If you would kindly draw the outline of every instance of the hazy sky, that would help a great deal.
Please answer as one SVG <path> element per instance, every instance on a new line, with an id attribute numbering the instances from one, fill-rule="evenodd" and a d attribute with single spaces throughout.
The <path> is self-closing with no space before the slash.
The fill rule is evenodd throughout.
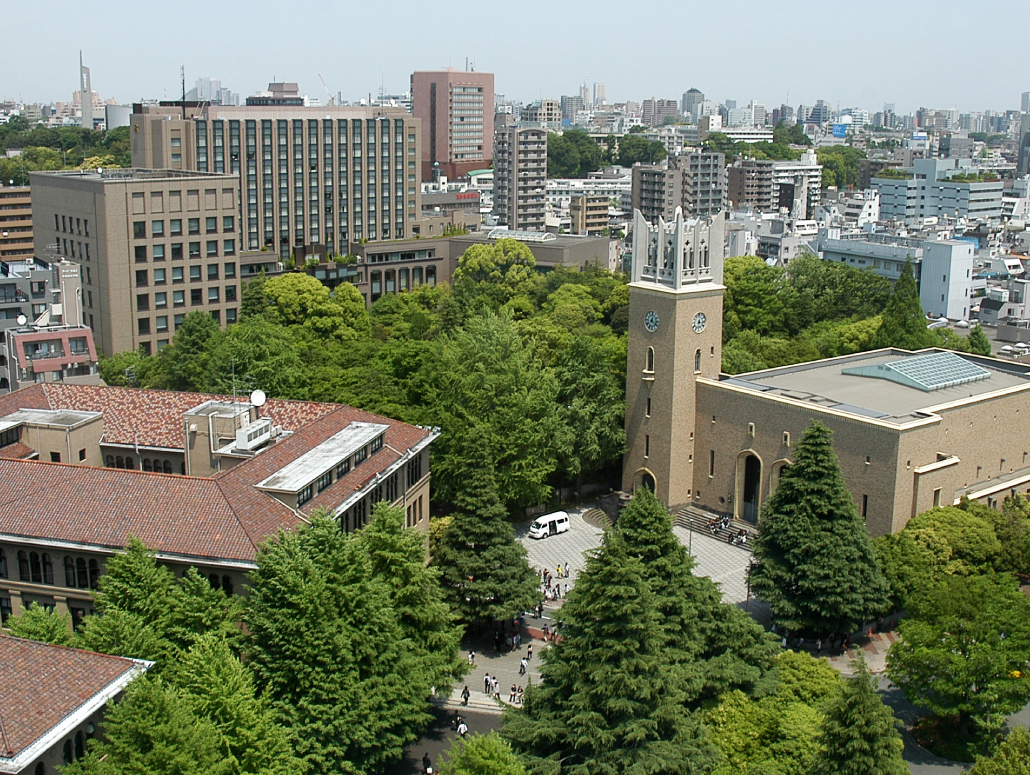
<path id="1" fill-rule="evenodd" d="M 988 5 L 951 0 L 866 0 L 862 2 L 814 2 L 754 0 L 629 2 L 625 0 L 492 2 L 255 0 L 247 2 L 122 0 L 3 2 L 5 45 L 0 48 L 0 97 L 45 102 L 68 99 L 77 85 L 78 52 L 81 47 L 96 92 L 126 103 L 143 98 L 175 98 L 179 93 L 179 66 L 185 64 L 188 89 L 199 76 L 216 78 L 243 97 L 265 87 L 271 79 L 298 81 L 303 94 L 326 99 L 318 74 L 345 99 L 356 100 L 384 87 L 388 94 L 406 91 L 412 69 L 464 68 L 467 56 L 478 70 L 496 73 L 496 91 L 520 100 L 575 94 L 582 81 L 607 83 L 608 102 L 655 97 L 677 98 L 694 85 L 715 101 L 756 99 L 770 109 L 787 100 L 794 106 L 821 98 L 841 107 L 855 106 L 874 111 L 893 101 L 901 114 L 923 106 L 971 111 L 1019 108 L 1019 93 L 1030 90 L 1030 69 L 1024 64 L 1030 22 L 1026 0 L 996 0 Z"/>

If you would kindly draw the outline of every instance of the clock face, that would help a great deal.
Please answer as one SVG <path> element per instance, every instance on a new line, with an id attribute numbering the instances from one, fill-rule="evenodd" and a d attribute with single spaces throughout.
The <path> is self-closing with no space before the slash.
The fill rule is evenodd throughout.
<path id="1" fill-rule="evenodd" d="M 692 323 L 692 327 L 695 333 L 702 333 L 706 325 L 706 317 L 704 313 L 698 312 L 694 317 Z"/>
<path id="2" fill-rule="evenodd" d="M 644 322 L 648 331 L 654 332 L 659 326 L 659 316 L 654 310 L 647 312 Z"/>

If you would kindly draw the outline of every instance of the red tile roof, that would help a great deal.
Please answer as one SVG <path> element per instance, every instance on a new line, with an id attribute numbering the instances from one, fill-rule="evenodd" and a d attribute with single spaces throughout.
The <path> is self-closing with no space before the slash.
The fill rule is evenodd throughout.
<path id="1" fill-rule="evenodd" d="M 15 459 L 26 459 L 37 454 L 36 450 L 19 441 L 0 448 L 0 458 Z"/>
<path id="2" fill-rule="evenodd" d="M 0 743 L 0 771 L 10 771 L 5 764 L 45 735 L 89 702 L 117 682 L 130 680 L 129 674 L 141 671 L 141 665 L 133 660 L 31 641 L 0 634 L 0 673 L 3 677 L 3 689 L 0 693 L 0 719 L 4 733 Z"/>

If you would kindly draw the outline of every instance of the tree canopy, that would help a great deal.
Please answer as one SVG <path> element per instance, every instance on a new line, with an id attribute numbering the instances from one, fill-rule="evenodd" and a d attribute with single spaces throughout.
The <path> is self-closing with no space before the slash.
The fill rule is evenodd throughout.
<path id="1" fill-rule="evenodd" d="M 585 178 L 590 173 L 600 168 L 602 159 L 602 148 L 584 129 L 566 129 L 561 134 L 548 132 L 547 145 L 547 176 L 551 178 Z"/>

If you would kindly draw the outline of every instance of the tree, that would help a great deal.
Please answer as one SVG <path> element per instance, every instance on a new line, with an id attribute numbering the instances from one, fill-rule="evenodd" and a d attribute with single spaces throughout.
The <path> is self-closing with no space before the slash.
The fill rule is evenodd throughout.
<path id="1" fill-rule="evenodd" d="M 297 399 L 306 398 L 310 379 L 301 360 L 301 350 L 288 328 L 276 324 L 263 317 L 251 317 L 234 325 L 218 337 L 208 356 L 205 388 L 214 392 L 244 394 L 255 388 L 262 388 L 269 396 Z"/>
<path id="2" fill-rule="evenodd" d="M 71 624 L 69 614 L 46 608 L 36 602 L 31 602 L 27 608 L 23 608 L 20 614 L 8 617 L 3 626 L 7 628 L 13 636 L 59 645 L 68 645 L 72 640 Z"/>
<path id="3" fill-rule="evenodd" d="M 985 356 L 992 356 L 992 351 L 991 345 L 980 324 L 976 324 L 970 331 L 967 341 L 970 353 Z"/>
<path id="4" fill-rule="evenodd" d="M 418 664 L 402 634 L 386 583 L 374 574 L 366 550 L 327 516 L 315 513 L 309 524 L 266 541 L 258 552 L 257 569 L 252 573 L 246 621 L 251 634 L 250 661 L 255 677 L 283 725 L 287 727 L 296 754 L 312 772 L 369 773 L 401 755 L 405 746 L 416 739 L 428 722 L 429 675 L 419 674 Z"/>
<path id="5" fill-rule="evenodd" d="M 630 555 L 640 560 L 644 576 L 654 597 L 663 636 L 666 659 L 680 668 L 688 679 L 687 701 L 696 704 L 702 699 L 713 698 L 734 688 L 749 693 L 768 690 L 775 677 L 771 675 L 778 646 L 764 630 L 742 610 L 722 602 L 721 592 L 711 579 L 693 575 L 694 561 L 672 530 L 672 516 L 648 488 L 640 488 L 620 514 L 616 527 Z"/>
<path id="6" fill-rule="evenodd" d="M 904 746 L 897 728 L 898 723 L 890 709 L 884 705 L 876 691 L 864 661 L 860 659 L 851 664 L 855 674 L 845 679 L 843 691 L 830 707 L 823 720 L 820 733 L 821 750 L 811 775 L 908 775 L 909 769 L 902 755 Z"/>
<path id="7" fill-rule="evenodd" d="M 335 294 L 331 295 L 329 289 L 314 277 L 304 273 L 294 272 L 282 275 L 263 282 L 262 292 L 269 302 L 266 314 L 274 321 L 287 326 L 301 326 L 318 339 L 335 338 L 344 341 L 356 339 L 361 334 L 367 335 L 370 330 L 368 315 L 364 299 L 353 285 L 346 282 L 336 287 Z"/>
<path id="8" fill-rule="evenodd" d="M 833 449 L 831 431 L 816 421 L 810 425 L 797 447 L 794 463 L 783 470 L 777 490 L 763 508 L 761 528 L 755 547 L 757 565 L 752 574 L 752 589 L 769 604 L 777 623 L 788 630 L 814 635 L 846 635 L 855 631 L 862 623 L 882 613 L 887 608 L 887 584 L 879 568 L 871 540 L 842 477 Z"/>
<path id="9" fill-rule="evenodd" d="M 172 389 L 197 391 L 206 388 L 208 381 L 207 372 L 213 346 L 220 333 L 218 324 L 209 313 L 200 310 L 188 313 L 175 333 L 170 345 L 161 350 L 159 357 L 166 371 L 168 387 Z"/>
<path id="10" fill-rule="evenodd" d="M 936 340 L 932 331 L 928 329 L 914 276 L 911 257 L 905 264 L 884 310 L 880 326 L 872 342 L 873 348 L 893 347 L 910 350 L 919 350 L 934 346 Z"/>
<path id="11" fill-rule="evenodd" d="M 1013 729 L 990 757 L 979 759 L 970 771 L 970 775 L 1030 775 L 1030 732 L 1026 728 L 1018 727 Z"/>
<path id="12" fill-rule="evenodd" d="M 706 741 L 697 719 L 684 705 L 684 688 L 678 671 L 668 669 L 659 614 L 640 561 L 630 555 L 621 536 L 609 530 L 564 603 L 560 615 L 561 639 L 542 654 L 541 682 L 527 688 L 523 710 L 507 710 L 502 734 L 510 740 L 531 773 L 569 773 L 573 775 L 662 772 L 671 774 L 708 772 L 716 759 L 716 752 Z"/>
<path id="13" fill-rule="evenodd" d="M 456 739 L 448 753 L 449 759 L 440 768 L 441 775 L 526 775 L 526 769 L 513 751 L 510 744 L 494 732 L 487 735 L 474 734 L 465 739 Z"/>
<path id="14" fill-rule="evenodd" d="M 971 577 L 945 576 L 937 586 L 913 600 L 909 616 L 900 625 L 900 638 L 888 652 L 887 674 L 909 701 L 939 716 L 957 716 L 963 734 L 989 732 L 1002 723 L 1006 715 L 1023 707 L 1030 698 L 1030 672 L 1026 669 L 1030 654 L 1030 601 L 1012 576 L 991 574 Z"/>
<path id="15" fill-rule="evenodd" d="M 271 305 L 270 298 L 264 294 L 264 287 L 267 281 L 263 268 L 255 277 L 248 282 L 243 283 L 241 294 L 240 319 L 242 320 L 251 317 L 264 315 Z"/>
<path id="16" fill-rule="evenodd" d="M 489 310 L 495 312 L 504 305 L 521 296 L 531 300 L 541 280 L 535 269 L 536 260 L 526 245 L 513 239 L 499 239 L 491 245 L 481 244 L 474 245 L 465 251 L 459 259 L 452 280 L 455 301 L 466 316 Z"/>
<path id="17" fill-rule="evenodd" d="M 472 625 L 512 619 L 533 607 L 539 600 L 537 575 L 529 565 L 524 547 L 516 540 L 514 530 L 506 518 L 506 511 L 497 496 L 492 455 L 484 433 L 474 426 L 462 438 L 459 448 L 465 451 L 461 462 L 464 466 L 465 476 L 453 499 L 456 510 L 449 525 L 441 536 L 433 562 L 440 570 L 442 582 L 452 606 L 465 624 Z"/>
<path id="18" fill-rule="evenodd" d="M 601 146 L 583 129 L 569 129 L 560 134 L 548 132 L 547 145 L 547 176 L 553 178 L 567 178 L 572 177 L 585 178 L 590 173 L 600 168 L 602 157 Z"/>
<path id="19" fill-rule="evenodd" d="M 944 572 L 963 575 L 990 569 L 1001 552 L 1001 546 L 990 518 L 978 509 L 960 508 L 952 506 L 933 508 L 918 515 L 909 521 L 904 530 L 913 534 L 918 534 L 924 531 L 932 533 L 942 542 L 946 552 L 944 558 Z"/>
<path id="20" fill-rule="evenodd" d="M 403 637 L 410 641 L 415 658 L 421 663 L 417 669 L 439 693 L 446 693 L 449 686 L 466 672 L 467 666 L 458 658 L 462 632 L 444 596 L 439 567 L 426 565 L 423 535 L 417 531 L 403 529 L 404 511 L 382 502 L 373 507 L 370 523 L 357 534 L 357 539 L 368 553 L 373 573 L 387 584 Z"/>
<path id="21" fill-rule="evenodd" d="M 159 356 L 149 355 L 140 349 L 135 351 L 128 351 L 111 356 L 100 356 L 98 371 L 102 380 L 108 385 L 129 387 L 158 388 L 163 386 L 166 378 Z"/>
<path id="22" fill-rule="evenodd" d="M 631 167 L 637 163 L 656 164 L 667 158 L 668 152 L 663 142 L 649 140 L 639 134 L 626 134 L 619 140 L 618 149 L 618 162 L 620 166 Z"/>

